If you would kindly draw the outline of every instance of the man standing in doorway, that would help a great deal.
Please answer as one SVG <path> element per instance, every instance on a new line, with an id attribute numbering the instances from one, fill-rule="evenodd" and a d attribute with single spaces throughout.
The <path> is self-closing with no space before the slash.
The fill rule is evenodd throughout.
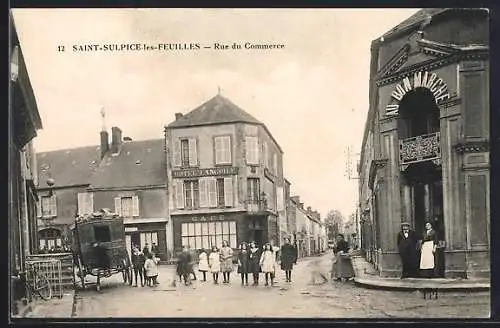
<path id="1" fill-rule="evenodd" d="M 402 270 L 401 279 L 412 277 L 416 277 L 417 269 L 417 261 L 418 257 L 417 250 L 418 237 L 414 231 L 410 229 L 410 224 L 407 222 L 403 222 L 401 225 L 401 230 L 398 234 L 397 239 L 397 244 L 402 264 Z"/>

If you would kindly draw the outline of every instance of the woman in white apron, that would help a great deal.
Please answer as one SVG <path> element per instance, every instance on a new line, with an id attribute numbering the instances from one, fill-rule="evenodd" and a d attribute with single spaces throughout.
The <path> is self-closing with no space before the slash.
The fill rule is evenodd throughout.
<path id="1" fill-rule="evenodd" d="M 437 243 L 438 242 L 436 233 L 433 227 L 431 222 L 427 222 L 425 226 L 425 231 L 423 235 L 421 247 L 420 268 L 420 276 L 423 278 L 433 278 L 434 274 L 435 262 L 435 257 L 434 255 L 436 251 Z"/>

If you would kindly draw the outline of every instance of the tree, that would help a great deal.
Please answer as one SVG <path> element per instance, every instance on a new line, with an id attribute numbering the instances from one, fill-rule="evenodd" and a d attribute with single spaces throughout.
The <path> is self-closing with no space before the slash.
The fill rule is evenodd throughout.
<path id="1" fill-rule="evenodd" d="M 332 240 L 336 238 L 335 237 L 340 231 L 343 224 L 343 217 L 342 213 L 338 210 L 330 210 L 327 215 L 325 222 L 327 229 L 328 240 Z"/>

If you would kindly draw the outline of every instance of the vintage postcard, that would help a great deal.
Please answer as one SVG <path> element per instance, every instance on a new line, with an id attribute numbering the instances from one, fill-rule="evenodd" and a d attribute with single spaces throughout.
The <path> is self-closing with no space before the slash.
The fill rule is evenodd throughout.
<path id="1" fill-rule="evenodd" d="M 9 166 L 10 314 L 16 318 L 257 318 L 374 318 L 379 319 L 486 318 L 490 316 L 489 10 L 477 8 L 332 9 L 40 9 L 12 9 L 10 15 L 10 87 Z"/>

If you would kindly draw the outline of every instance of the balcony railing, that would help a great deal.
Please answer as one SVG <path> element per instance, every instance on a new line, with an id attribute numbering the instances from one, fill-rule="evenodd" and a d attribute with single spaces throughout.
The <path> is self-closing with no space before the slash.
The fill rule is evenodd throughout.
<path id="1" fill-rule="evenodd" d="M 430 161 L 439 162 L 441 157 L 440 138 L 440 132 L 433 133 L 399 140 L 399 147 L 400 165 L 406 165 L 419 162 Z"/>
<path id="2" fill-rule="evenodd" d="M 268 205 L 268 204 L 267 200 L 263 199 L 255 200 L 251 199 L 246 201 L 246 208 L 248 212 L 257 214 L 259 213 L 263 213 L 272 211 L 272 210 Z"/>

